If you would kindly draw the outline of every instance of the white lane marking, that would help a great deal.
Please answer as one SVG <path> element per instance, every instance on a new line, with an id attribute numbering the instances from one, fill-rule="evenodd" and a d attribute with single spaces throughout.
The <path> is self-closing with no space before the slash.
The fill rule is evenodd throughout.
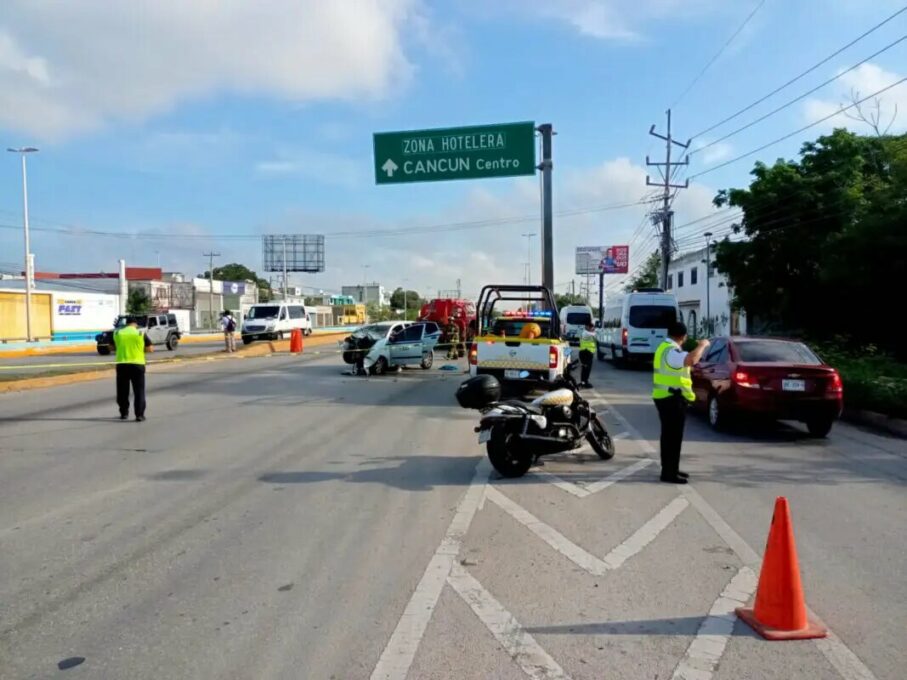
<path id="1" fill-rule="evenodd" d="M 621 480 L 626 478 L 643 469 L 655 461 L 649 458 L 644 458 L 624 468 L 613 473 L 604 479 L 593 483 L 586 487 L 586 491 L 590 494 L 598 492 L 608 487 Z"/>
<path id="2" fill-rule="evenodd" d="M 604 559 L 600 559 L 575 543 L 490 485 L 487 486 L 486 495 L 488 499 L 558 552 L 586 571 L 597 576 L 602 576 L 609 570 L 619 568 L 629 559 L 639 553 L 661 533 L 689 504 L 685 499 L 677 497 L 673 500 L 623 542 L 610 551 Z"/>
<path id="3" fill-rule="evenodd" d="M 371 680 L 405 680 L 448 576 L 459 552 L 462 538 L 468 530 L 486 486 L 489 472 L 486 458 L 482 458 L 476 467 L 474 476 L 467 491 L 459 503 L 455 514 L 440 544 L 429 563 L 386 646 L 371 676 Z"/>
<path id="4" fill-rule="evenodd" d="M 605 574 L 608 567 L 602 560 L 588 552 L 568 539 L 555 529 L 544 523 L 489 484 L 486 493 L 488 500 L 494 503 L 514 519 L 519 522 L 554 549 L 591 574 L 601 576 Z"/>
<path id="5" fill-rule="evenodd" d="M 681 486 L 681 493 L 697 510 L 706 521 L 735 553 L 742 562 L 756 573 L 760 572 L 761 558 L 746 542 L 691 485 Z M 876 680 L 876 676 L 841 639 L 829 629 L 827 638 L 814 640 L 815 644 L 844 680 Z M 610 412 L 625 428 L 643 449 L 654 456 L 658 454 L 654 448 L 628 420 L 599 394 L 598 398 L 607 406 Z"/>
<path id="6" fill-rule="evenodd" d="M 585 498 L 591 493 L 577 484 L 563 479 L 555 474 L 540 470 L 536 470 L 525 477 L 532 477 L 539 478 L 559 488 L 564 491 L 580 498 Z"/>
<path id="7" fill-rule="evenodd" d="M 676 498 L 667 505 L 622 543 L 614 548 L 603 560 L 610 569 L 617 569 L 628 559 L 640 552 L 660 534 L 689 504 L 684 498 Z"/>
<path id="8" fill-rule="evenodd" d="M 569 676 L 521 625 L 513 615 L 509 612 L 465 569 L 458 564 L 454 564 L 447 581 L 466 603 L 528 677 L 534 680 L 569 680 Z"/>
<path id="9" fill-rule="evenodd" d="M 757 581 L 756 575 L 750 567 L 743 566 L 726 586 L 711 608 L 708 615 L 702 622 L 684 657 L 676 667 L 671 680 L 710 680 L 724 652 L 736 621 L 735 608 L 744 606 L 756 589 Z"/>
<path id="10" fill-rule="evenodd" d="M 630 434 L 627 432 L 621 432 L 616 434 L 611 438 L 614 440 L 618 440 L 627 438 Z"/>

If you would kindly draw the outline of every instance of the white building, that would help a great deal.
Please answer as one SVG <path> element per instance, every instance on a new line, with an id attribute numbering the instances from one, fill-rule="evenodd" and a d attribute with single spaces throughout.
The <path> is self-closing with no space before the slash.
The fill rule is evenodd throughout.
<path id="1" fill-rule="evenodd" d="M 667 288 L 674 293 L 678 301 L 683 321 L 687 326 L 690 333 L 701 337 L 723 335 L 741 335 L 746 333 L 746 320 L 743 312 L 732 311 L 730 303 L 734 295 L 728 285 L 726 277 L 716 271 L 714 261 L 714 252 L 711 256 L 711 276 L 707 276 L 706 257 L 706 247 L 699 250 L 685 254 L 673 260 L 669 266 Z"/>
<path id="2" fill-rule="evenodd" d="M 387 306 L 390 302 L 385 288 L 377 283 L 370 284 L 347 286 L 343 286 L 341 291 L 342 295 L 352 296 L 357 303 L 368 304 L 375 303 L 381 306 Z"/>

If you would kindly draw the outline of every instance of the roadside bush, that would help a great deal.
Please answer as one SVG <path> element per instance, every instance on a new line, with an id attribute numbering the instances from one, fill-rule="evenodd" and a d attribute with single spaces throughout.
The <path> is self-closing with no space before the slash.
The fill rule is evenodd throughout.
<path id="1" fill-rule="evenodd" d="M 907 418 L 907 364 L 898 361 L 889 355 L 880 352 L 872 344 L 859 351 L 844 349 L 839 345 L 831 343 L 809 343 L 829 365 L 838 369 L 843 382 L 845 407 L 851 409 L 872 411 L 900 418 Z"/>

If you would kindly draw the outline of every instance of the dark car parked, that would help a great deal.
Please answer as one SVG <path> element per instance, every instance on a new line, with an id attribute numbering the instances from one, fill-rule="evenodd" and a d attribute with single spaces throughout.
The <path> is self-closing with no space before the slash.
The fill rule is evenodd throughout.
<path id="1" fill-rule="evenodd" d="M 803 343 L 795 340 L 746 337 L 715 338 L 707 353 L 692 370 L 693 387 L 696 397 L 695 406 L 706 413 L 713 428 L 722 429 L 734 418 L 760 417 L 804 422 L 813 436 L 825 437 L 841 414 L 843 406 L 843 386 L 838 372 L 826 364 Z"/>

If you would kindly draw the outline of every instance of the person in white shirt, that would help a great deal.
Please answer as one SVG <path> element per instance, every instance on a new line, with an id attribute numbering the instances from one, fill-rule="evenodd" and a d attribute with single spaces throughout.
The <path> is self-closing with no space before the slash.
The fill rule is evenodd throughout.
<path id="1" fill-rule="evenodd" d="M 235 338 L 236 322 L 229 310 L 223 312 L 220 322 L 221 328 L 224 334 L 225 346 L 225 351 L 229 353 L 235 352 Z"/>

